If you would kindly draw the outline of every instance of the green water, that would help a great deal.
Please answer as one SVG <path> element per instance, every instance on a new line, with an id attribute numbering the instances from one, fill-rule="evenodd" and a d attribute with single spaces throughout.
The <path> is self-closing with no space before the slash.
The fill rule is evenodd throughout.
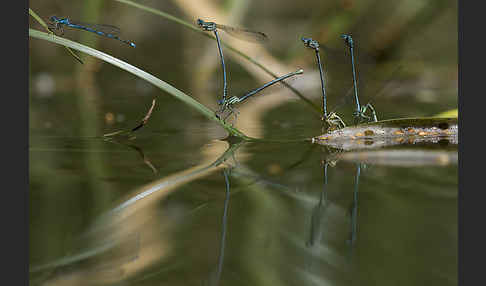
<path id="1" fill-rule="evenodd" d="M 323 147 L 307 144 L 243 144 L 234 153 L 236 164 L 231 157 L 223 164 L 229 172 L 229 197 L 227 193 L 222 169 L 207 168 L 212 163 L 203 159 L 205 153 L 212 152 L 215 160 L 229 144 L 222 141 L 187 143 L 188 132 L 174 132 L 170 137 L 148 131 L 131 143 L 139 149 L 98 139 L 31 136 L 30 159 L 30 251 L 31 281 L 70 284 L 99 283 L 103 285 L 158 285 L 162 284 L 181 285 L 221 284 L 236 285 L 310 285 L 328 283 L 335 285 L 377 285 L 394 284 L 413 285 L 425 282 L 435 285 L 455 285 L 457 277 L 457 165 L 405 167 L 384 166 L 369 164 L 361 165 L 358 186 L 356 180 L 359 163 L 341 162 L 327 168 L 327 184 L 324 184 L 324 167 L 321 161 L 327 154 Z M 155 140 L 178 146 L 169 151 L 157 145 Z M 224 207 L 228 213 L 223 224 Z"/>

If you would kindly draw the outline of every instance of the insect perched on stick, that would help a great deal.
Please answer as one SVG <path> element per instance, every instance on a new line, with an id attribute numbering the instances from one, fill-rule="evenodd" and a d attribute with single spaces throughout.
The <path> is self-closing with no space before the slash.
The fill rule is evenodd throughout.
<path id="1" fill-rule="evenodd" d="M 378 121 L 374 107 L 369 103 L 363 106 L 360 106 L 358 95 L 358 89 L 356 79 L 356 75 L 354 57 L 354 43 L 351 35 L 344 34 L 340 37 L 344 39 L 346 45 L 349 47 L 351 57 L 352 71 L 353 81 L 354 93 L 355 97 L 356 109 L 353 114 L 355 119 L 355 123 L 359 124 L 359 123 L 372 121 L 376 122 Z M 371 111 L 371 115 L 366 115 L 366 111 L 369 109 Z"/>

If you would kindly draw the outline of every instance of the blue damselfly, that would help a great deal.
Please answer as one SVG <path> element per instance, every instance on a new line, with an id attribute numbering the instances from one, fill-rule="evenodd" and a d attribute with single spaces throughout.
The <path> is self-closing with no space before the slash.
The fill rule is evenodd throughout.
<path id="1" fill-rule="evenodd" d="M 373 106 L 369 103 L 364 106 L 360 106 L 358 95 L 358 89 L 356 79 L 356 75 L 354 57 L 354 43 L 351 35 L 345 34 L 340 35 L 344 40 L 346 45 L 349 47 L 351 58 L 352 71 L 353 81 L 354 93 L 355 97 L 356 109 L 353 114 L 355 118 L 355 123 L 360 123 L 364 120 L 369 120 L 365 113 L 368 108 L 373 111 L 374 117 L 374 121 L 377 121 L 375 112 Z"/>
<path id="2" fill-rule="evenodd" d="M 248 29 L 242 28 L 237 28 L 219 24 L 212 22 L 208 22 L 198 19 L 196 24 L 204 31 L 210 31 L 214 32 L 217 42 L 218 49 L 221 61 L 222 68 L 223 72 L 223 79 L 224 83 L 223 92 L 223 98 L 220 100 L 218 100 L 218 104 L 222 106 L 221 112 L 223 110 L 223 106 L 226 101 L 228 92 L 227 83 L 227 79 L 226 68 L 218 30 L 222 30 L 233 36 L 247 41 L 256 42 L 266 41 L 268 39 L 267 35 L 261 32 L 253 31 Z"/>
<path id="3" fill-rule="evenodd" d="M 225 110 L 229 110 L 231 112 L 222 119 L 225 120 L 232 114 L 234 114 L 236 120 L 237 114 L 237 110 L 235 113 L 234 105 L 242 102 L 266 88 L 293 76 L 303 73 L 303 69 L 299 69 L 299 70 L 289 73 L 264 84 L 264 85 L 253 90 L 240 97 L 234 96 L 230 98 L 222 104 L 222 108 L 217 112 L 217 116 L 219 117 L 218 113 L 222 114 Z"/>
<path id="4" fill-rule="evenodd" d="M 51 29 L 53 32 L 57 31 L 61 31 L 61 35 L 64 33 L 64 26 L 71 27 L 69 28 L 79 29 L 95 33 L 99 35 L 118 40 L 127 44 L 132 47 L 137 47 L 133 42 L 121 39 L 117 36 L 120 34 L 120 28 L 111 25 L 97 24 L 92 24 L 75 21 L 71 20 L 68 18 L 60 18 L 56 16 L 51 16 L 50 18 L 51 24 L 50 22 Z"/>
<path id="5" fill-rule="evenodd" d="M 319 69 L 320 73 L 321 86 L 322 90 L 323 99 L 322 100 L 322 110 L 323 114 L 322 118 L 323 120 L 328 117 L 327 116 L 327 109 L 326 94 L 324 76 L 322 68 L 321 61 L 319 53 L 319 47 L 320 47 L 319 43 L 311 38 L 307 38 L 303 37 L 301 39 L 306 47 L 310 48 L 314 50 L 315 50 L 317 61 L 317 65 Z"/>
<path id="6" fill-rule="evenodd" d="M 396 79 L 397 73 L 404 67 L 401 65 L 396 67 L 390 75 L 384 82 L 380 84 L 381 87 L 375 92 L 373 94 L 369 100 L 366 105 L 360 107 L 360 116 L 362 120 L 365 119 L 369 122 L 371 121 L 376 122 L 378 121 L 378 117 L 376 112 L 374 108 L 371 104 L 372 101 L 376 99 L 385 94 L 384 90 L 392 80 Z M 343 120 L 338 116 L 336 112 L 338 109 L 351 102 L 354 97 L 354 83 L 348 90 L 344 96 L 331 108 L 325 121 L 327 122 L 329 127 L 328 130 L 344 128 L 346 126 Z M 372 113 L 369 115 L 365 115 L 368 110 Z M 361 85 L 363 89 L 365 86 L 365 82 Z"/>

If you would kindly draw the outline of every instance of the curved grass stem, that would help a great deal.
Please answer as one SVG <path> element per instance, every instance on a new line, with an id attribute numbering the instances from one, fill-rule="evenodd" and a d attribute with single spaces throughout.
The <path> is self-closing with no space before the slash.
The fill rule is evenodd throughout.
<path id="1" fill-rule="evenodd" d="M 198 111 L 209 119 L 214 121 L 221 125 L 224 129 L 232 135 L 243 139 L 249 141 L 253 140 L 253 138 L 247 136 L 237 129 L 224 122 L 215 116 L 215 113 L 188 95 L 167 83 L 152 75 L 142 70 L 119 59 L 97 50 L 67 39 L 51 34 L 46 33 L 33 29 L 29 28 L 29 36 L 35 38 L 44 40 L 65 46 L 85 53 L 109 63 L 133 74 L 149 82 L 164 91 L 175 97 Z"/>

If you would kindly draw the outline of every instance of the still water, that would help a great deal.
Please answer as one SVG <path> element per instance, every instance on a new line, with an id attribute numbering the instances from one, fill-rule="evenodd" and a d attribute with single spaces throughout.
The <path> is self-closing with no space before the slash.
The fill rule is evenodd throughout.
<path id="1" fill-rule="evenodd" d="M 331 159 L 328 148 L 306 142 L 284 143 L 236 143 L 206 138 L 208 133 L 223 139 L 224 133 L 210 123 L 198 123 L 202 119 L 189 111 L 185 120 L 194 124 L 182 129 L 156 121 L 168 104 L 155 109 L 152 120 L 133 139 L 125 138 L 106 140 L 100 137 L 62 136 L 70 130 L 44 113 L 42 122 L 52 122 L 30 133 L 30 280 L 33 285 L 421 285 L 457 285 L 457 160 L 413 164 L 378 164 Z M 276 138 L 303 138 L 316 133 L 313 124 L 297 118 L 291 122 L 275 118 L 268 123 L 271 128 L 250 128 L 246 131 Z M 106 131 L 117 130 L 113 126 L 131 126 L 143 116 L 144 110 L 140 110 L 140 115 L 125 124 L 108 124 L 102 113 L 94 114 Z M 56 95 L 50 102 L 61 106 L 66 99 Z M 457 152 L 457 145 L 439 150 Z M 66 126 L 83 129 L 82 124 L 71 123 Z M 34 104 L 47 99 L 33 99 Z"/>

